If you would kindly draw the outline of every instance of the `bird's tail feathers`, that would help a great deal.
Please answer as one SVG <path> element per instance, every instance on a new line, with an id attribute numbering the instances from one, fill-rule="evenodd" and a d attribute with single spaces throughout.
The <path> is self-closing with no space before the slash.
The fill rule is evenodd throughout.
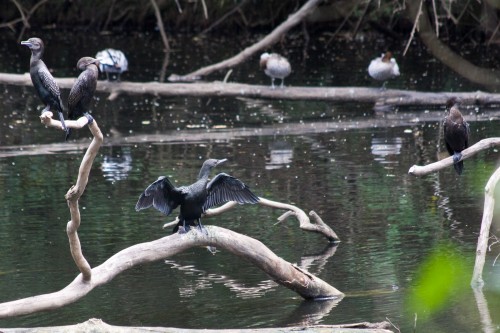
<path id="1" fill-rule="evenodd" d="M 464 166 L 463 161 L 460 161 L 454 164 L 454 168 L 457 174 L 460 175 L 462 174 Z"/>

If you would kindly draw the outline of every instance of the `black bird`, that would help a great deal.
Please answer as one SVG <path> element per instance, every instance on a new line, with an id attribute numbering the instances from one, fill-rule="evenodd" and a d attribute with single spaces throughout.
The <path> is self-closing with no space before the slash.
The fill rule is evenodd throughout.
<path id="1" fill-rule="evenodd" d="M 85 116 L 90 117 L 87 112 L 92 101 L 96 88 L 98 76 L 98 67 L 99 63 L 97 59 L 90 57 L 83 57 L 78 61 L 77 66 L 78 69 L 83 71 L 79 76 L 71 88 L 68 99 L 68 118 L 71 120 L 76 120 L 85 115 Z M 72 129 L 68 129 L 66 137 L 66 141 L 69 137 Z"/>
<path id="2" fill-rule="evenodd" d="M 242 181 L 224 173 L 219 173 L 209 182 L 208 178 L 212 168 L 226 161 L 226 159 L 209 159 L 204 162 L 199 174 L 196 182 L 188 186 L 174 187 L 167 177 L 161 177 L 156 181 L 147 187 L 145 191 L 141 194 L 135 208 L 138 211 L 152 206 L 164 214 L 169 215 L 176 207 L 180 205 L 179 223 L 173 228 L 173 233 L 177 232 L 184 233 L 189 231 L 189 226 L 194 225 L 196 221 L 200 230 L 202 230 L 201 219 L 201 215 L 209 208 L 231 201 L 235 201 L 241 204 L 255 204 L 260 200 Z"/>
<path id="3" fill-rule="evenodd" d="M 63 107 L 62 101 L 60 95 L 60 90 L 56 82 L 42 59 L 41 60 L 44 50 L 44 42 L 39 38 L 34 37 L 20 43 L 31 49 L 30 68 L 30 74 L 32 82 L 37 92 L 39 97 L 46 106 L 42 111 L 42 114 L 47 111 L 51 111 L 53 110 L 57 111 L 63 128 L 68 134 L 68 130 L 64 122 Z"/>
<path id="4" fill-rule="evenodd" d="M 445 144 L 448 152 L 453 158 L 455 171 L 460 176 L 463 170 L 463 161 L 461 161 L 462 156 L 461 152 L 468 147 L 470 131 L 468 123 L 464 119 L 459 109 L 461 100 L 452 96 L 447 102 L 446 106 L 448 110 L 448 113 L 445 117 L 443 125 Z"/>

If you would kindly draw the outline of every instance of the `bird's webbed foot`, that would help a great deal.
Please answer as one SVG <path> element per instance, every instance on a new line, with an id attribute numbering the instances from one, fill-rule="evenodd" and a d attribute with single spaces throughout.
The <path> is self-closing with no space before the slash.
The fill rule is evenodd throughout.
<path id="1" fill-rule="evenodd" d="M 41 111 L 40 116 L 46 116 L 52 118 L 53 116 L 53 114 L 51 110 L 50 109 L 50 105 L 48 105 Z M 51 113 L 49 114 L 43 115 L 48 112 L 49 112 Z"/>
<path id="2" fill-rule="evenodd" d="M 198 221 L 198 227 L 200 231 L 201 232 L 205 234 L 206 235 L 208 235 L 208 231 L 206 229 L 202 224 L 200 218 Z"/>
<path id="3" fill-rule="evenodd" d="M 88 121 L 87 125 L 89 125 L 93 123 L 94 119 L 90 114 L 86 113 L 85 112 L 84 117 L 86 117 Z"/>
<path id="4" fill-rule="evenodd" d="M 459 152 L 454 152 L 453 159 L 454 164 L 458 163 L 462 158 L 462 154 Z"/>

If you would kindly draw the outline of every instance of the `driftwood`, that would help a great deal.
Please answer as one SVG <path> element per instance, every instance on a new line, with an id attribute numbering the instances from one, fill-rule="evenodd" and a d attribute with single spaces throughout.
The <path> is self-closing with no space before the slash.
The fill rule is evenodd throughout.
<path id="1" fill-rule="evenodd" d="M 331 242 L 340 242 L 340 239 L 334 231 L 320 218 L 316 212 L 312 211 L 308 214 L 313 217 L 316 223 L 313 224 L 303 210 L 293 205 L 278 202 L 259 197 L 259 204 L 269 207 L 286 210 L 288 211 L 278 218 L 279 224 L 291 216 L 295 216 L 299 221 L 299 226 L 302 230 L 319 233 L 326 237 Z M 204 217 L 210 217 L 218 215 L 239 205 L 237 202 L 229 202 L 219 207 L 210 209 L 205 212 Z M 162 228 L 168 228 L 178 223 L 178 218 L 175 220 L 165 224 Z"/>
<path id="2" fill-rule="evenodd" d="M 489 93 L 480 91 L 472 92 L 445 92 L 439 93 L 410 91 L 406 90 L 359 87 L 287 87 L 283 89 L 272 89 L 268 86 L 236 83 L 211 82 L 207 83 L 170 83 L 148 82 L 118 82 L 98 81 L 97 91 L 107 93 L 114 96 L 123 93 L 135 95 L 140 94 L 148 94 L 157 96 L 172 97 L 188 96 L 195 97 L 232 97 L 315 101 L 349 102 L 364 103 L 375 103 L 396 106 L 427 105 L 445 105 L 448 98 L 453 96 L 460 97 L 464 104 L 476 104 L 481 105 L 500 104 L 500 94 Z M 25 86 L 31 86 L 32 84 L 29 74 L 18 74 L 0 73 L 0 83 Z M 70 89 L 76 78 L 55 78 L 61 89 Z"/>
<path id="3" fill-rule="evenodd" d="M 276 282 L 294 291 L 306 299 L 323 299 L 334 298 L 341 299 L 344 294 L 320 279 L 277 256 L 259 241 L 223 228 L 212 226 L 205 226 L 207 233 L 201 232 L 195 228 L 186 234 L 173 234 L 154 241 L 134 245 L 117 253 L 100 265 L 92 269 L 90 281 L 84 279 L 82 274 L 78 275 L 70 284 L 60 291 L 13 301 L 0 304 L 0 318 L 4 318 L 33 313 L 41 311 L 55 309 L 74 302 L 83 297 L 95 288 L 110 281 L 121 272 L 138 265 L 167 258 L 193 247 L 206 246 L 212 246 L 226 250 L 249 261 L 261 269 Z"/>
<path id="4" fill-rule="evenodd" d="M 204 330 L 157 327 L 131 327 L 115 326 L 107 324 L 99 319 L 89 319 L 86 322 L 74 325 L 50 327 L 2 329 L 0 330 L 4 333 L 69 333 L 73 332 L 86 333 L 102 332 L 113 333 L 174 333 L 194 333 L 202 331 L 204 333 L 273 333 L 278 331 L 282 333 L 294 332 L 323 333 L 389 333 L 393 331 L 388 330 L 391 324 L 387 322 L 373 323 L 363 322 L 359 323 L 336 325 L 323 325 L 300 327 L 267 328 L 237 329 L 202 329 Z"/>
<path id="5" fill-rule="evenodd" d="M 439 171 L 440 170 L 453 165 L 453 157 L 451 156 L 438 161 L 424 166 L 415 165 L 410 168 L 408 173 L 415 176 L 422 176 Z M 466 149 L 461 152 L 462 156 L 462 161 L 474 155 L 483 150 L 494 147 L 500 145 L 500 138 L 488 138 L 480 141 Z"/>
<path id="6" fill-rule="evenodd" d="M 485 261 L 485 257 L 488 250 L 488 242 L 490 238 L 490 229 L 493 218 L 495 203 L 495 189 L 497 184 L 500 179 L 500 168 L 497 169 L 490 178 L 485 187 L 485 198 L 483 210 L 483 216 L 481 224 L 481 227 L 476 250 L 476 257 L 472 280 L 471 283 L 472 286 L 480 289 L 483 287 L 484 283 L 482 276 L 483 269 Z"/>
<path id="7" fill-rule="evenodd" d="M 481 289 L 484 284 L 482 277 L 486 254 L 488 249 L 488 243 L 495 201 L 494 195 L 494 191 L 497 183 L 500 179 L 500 168 L 498 168 L 490 178 L 485 187 L 485 198 L 481 228 L 476 251 L 476 259 L 471 284 L 472 287 Z M 438 171 L 453 165 L 453 159 L 452 156 L 425 166 L 419 166 L 415 165 L 410 168 L 409 173 L 416 176 L 421 176 Z M 483 150 L 500 145 L 500 138 L 488 138 L 480 141 L 462 152 L 462 160 L 466 159 L 474 155 Z"/>
<path id="8" fill-rule="evenodd" d="M 197 80 L 204 76 L 216 71 L 221 70 L 228 69 L 237 65 L 243 62 L 257 52 L 271 46 L 280 40 L 281 37 L 288 31 L 296 25 L 303 21 L 309 14 L 313 12 L 322 1 L 323 0 L 308 0 L 298 11 L 288 17 L 288 19 L 282 23 L 269 34 L 257 43 L 246 48 L 238 54 L 221 62 L 202 68 L 188 74 L 182 76 L 174 74 L 169 77 L 169 81 L 190 81 Z"/>

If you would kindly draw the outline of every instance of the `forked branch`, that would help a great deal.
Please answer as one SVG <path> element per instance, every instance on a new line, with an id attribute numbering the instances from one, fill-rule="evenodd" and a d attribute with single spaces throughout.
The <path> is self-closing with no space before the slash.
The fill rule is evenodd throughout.
<path id="1" fill-rule="evenodd" d="M 303 210 L 293 205 L 274 201 L 259 197 L 259 204 L 273 208 L 288 210 L 277 219 L 279 224 L 291 216 L 295 216 L 299 221 L 299 227 L 304 230 L 319 233 L 326 237 L 331 242 L 340 242 L 340 239 L 334 231 L 320 218 L 316 212 L 312 211 L 308 214 L 313 217 L 316 223 L 311 223 L 310 219 Z M 203 217 L 212 217 L 223 213 L 239 205 L 238 203 L 231 201 L 219 207 L 207 210 Z M 178 223 L 177 217 L 174 221 L 164 224 L 163 228 L 171 227 Z"/>

